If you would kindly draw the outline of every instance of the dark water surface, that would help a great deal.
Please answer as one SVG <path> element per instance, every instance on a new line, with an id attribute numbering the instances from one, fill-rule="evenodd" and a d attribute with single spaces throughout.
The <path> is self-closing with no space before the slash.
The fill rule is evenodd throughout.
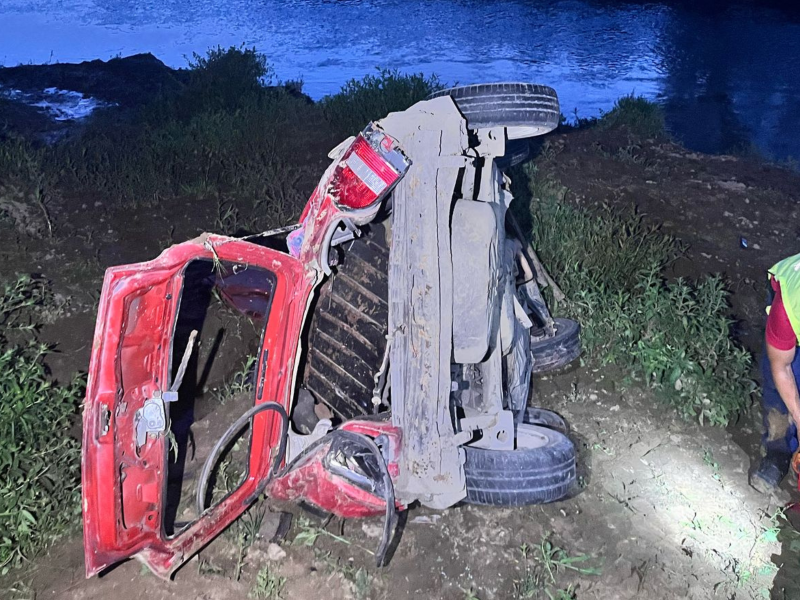
<path id="1" fill-rule="evenodd" d="M 187 56 L 213 46 L 245 43 L 267 54 L 281 80 L 303 78 L 306 92 L 315 98 L 337 91 L 347 79 L 359 78 L 381 66 L 438 75 L 446 82 L 468 83 L 509 80 L 531 81 L 552 85 L 559 93 L 565 115 L 594 116 L 610 108 L 617 97 L 633 92 L 662 102 L 672 132 L 694 150 L 718 152 L 755 147 L 773 158 L 800 157 L 800 10 L 755 2 L 638 2 L 530 0 L 311 0 L 282 2 L 278 0 L 0 0 L 0 64 L 70 62 L 150 51 L 172 66 L 185 66 Z"/>

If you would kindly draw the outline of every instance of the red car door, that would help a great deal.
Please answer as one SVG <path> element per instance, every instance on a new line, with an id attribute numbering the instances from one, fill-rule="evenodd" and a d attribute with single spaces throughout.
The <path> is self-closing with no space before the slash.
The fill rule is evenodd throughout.
<path id="1" fill-rule="evenodd" d="M 252 503 L 269 471 L 281 433 L 281 419 L 272 412 L 263 412 L 252 418 L 249 468 L 239 487 L 172 535 L 165 534 L 164 513 L 168 452 L 169 408 L 174 367 L 173 355 L 180 359 L 186 348 L 173 346 L 176 320 L 180 306 L 186 268 L 193 261 L 206 261 L 215 273 L 218 290 L 232 308 L 258 317 L 264 324 L 253 389 L 254 403 L 277 401 L 289 411 L 299 339 L 317 272 L 304 269 L 300 259 L 251 243 L 222 236 L 207 235 L 169 248 L 153 261 L 110 268 L 105 275 L 94 336 L 83 421 L 82 481 L 86 575 L 90 576 L 123 559 L 135 556 L 160 576 L 167 577 L 232 522 Z"/>

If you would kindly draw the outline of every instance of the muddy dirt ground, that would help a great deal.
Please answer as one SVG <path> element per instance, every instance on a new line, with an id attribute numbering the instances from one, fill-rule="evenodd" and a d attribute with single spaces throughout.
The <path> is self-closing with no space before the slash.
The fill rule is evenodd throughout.
<path id="1" fill-rule="evenodd" d="M 579 488 L 570 499 L 549 505 L 512 509 L 461 506 L 440 512 L 417 508 L 408 511 L 390 566 L 376 569 L 372 553 L 378 544 L 382 522 L 326 520 L 297 508 L 264 501 L 248 519 L 250 532 L 261 531 L 250 546 L 243 549 L 241 528 L 231 528 L 165 583 L 132 560 L 92 580 L 84 580 L 81 537 L 68 538 L 0 584 L 13 597 L 84 599 L 187 598 L 218 600 L 247 597 L 356 599 L 441 598 L 457 600 L 527 598 L 627 599 L 800 598 L 800 537 L 782 516 L 785 503 L 799 497 L 788 482 L 776 496 L 764 497 L 748 486 L 747 475 L 758 461 L 760 421 L 756 407 L 727 430 L 685 422 L 613 367 L 599 369 L 588 364 L 535 382 L 531 403 L 554 409 L 567 419 L 579 454 Z M 765 271 L 777 259 L 799 251 L 797 211 L 800 175 L 752 158 L 699 155 L 670 143 L 633 139 L 624 132 L 580 130 L 549 135 L 537 161 L 541 173 L 553 174 L 569 188 L 568 200 L 582 204 L 636 205 L 650 219 L 688 245 L 686 256 L 673 266 L 676 276 L 721 272 L 732 282 L 732 301 L 741 339 L 754 352 L 760 351 Z M 60 304 L 41 336 L 58 347 L 49 364 L 56 378 L 86 368 L 103 269 L 109 265 L 154 258 L 163 247 L 215 228 L 216 200 L 188 199 L 136 213 L 105 205 L 102 198 L 61 198 L 58 204 L 59 236 L 38 240 L 10 235 L 0 249 L 3 274 L 34 271 L 52 281 Z M 207 382 L 209 392 L 241 369 L 241 357 L 224 362 Z M 293 514 L 293 524 L 284 538 L 272 543 L 282 510 Z M 219 415 L 210 392 L 203 409 L 206 421 Z"/>

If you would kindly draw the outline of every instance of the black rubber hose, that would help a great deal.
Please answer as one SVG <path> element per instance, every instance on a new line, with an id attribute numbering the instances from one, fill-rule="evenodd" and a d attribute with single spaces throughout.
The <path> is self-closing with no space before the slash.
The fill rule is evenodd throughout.
<path id="1" fill-rule="evenodd" d="M 205 511 L 205 498 L 208 484 L 213 468 L 217 461 L 221 452 L 230 442 L 237 433 L 257 414 L 266 410 L 272 410 L 278 413 L 282 421 L 280 444 L 267 480 L 271 480 L 276 473 L 284 457 L 288 436 L 289 418 L 283 406 L 276 402 L 265 402 L 252 407 L 247 411 L 229 427 L 215 445 L 205 462 L 199 476 L 196 497 L 196 506 L 199 516 Z"/>
<path id="2" fill-rule="evenodd" d="M 393 532 L 396 526 L 397 516 L 393 484 L 386 463 L 380 450 L 373 440 L 365 435 L 340 429 L 334 430 L 331 434 L 348 438 L 354 442 L 363 444 L 375 457 L 381 471 L 384 482 L 383 488 L 384 492 L 383 496 L 386 506 L 383 535 L 376 554 L 376 562 L 378 567 L 382 567 L 391 541 Z"/>
<path id="3" fill-rule="evenodd" d="M 196 500 L 198 515 L 202 515 L 205 509 L 205 495 L 212 470 L 222 451 L 239 431 L 257 414 L 265 410 L 274 410 L 279 414 L 282 420 L 281 443 L 268 477 L 258 487 L 258 491 L 250 499 L 255 499 L 275 476 L 282 476 L 295 467 L 298 462 L 322 444 L 331 442 L 334 437 L 343 437 L 363 446 L 374 455 L 383 477 L 383 497 L 386 507 L 382 540 L 376 553 L 377 567 L 383 566 L 397 521 L 394 490 L 388 467 L 380 450 L 373 440 L 365 435 L 341 429 L 333 430 L 327 435 L 313 443 L 296 457 L 278 474 L 278 468 L 284 458 L 288 436 L 289 418 L 283 406 L 275 402 L 266 402 L 252 407 L 231 425 L 217 442 L 205 462 L 199 476 Z"/>
<path id="4" fill-rule="evenodd" d="M 383 499 L 386 505 L 383 534 L 381 542 L 376 554 L 377 567 L 383 566 L 397 521 L 397 513 L 395 503 L 394 487 L 386 463 L 380 450 L 373 440 L 365 435 L 341 429 L 336 429 L 311 444 L 301 452 L 275 476 L 281 477 L 296 467 L 298 463 L 322 445 L 332 443 L 334 437 L 338 436 L 347 438 L 356 443 L 362 445 L 374 455 L 379 466 L 384 483 L 383 490 Z M 258 497 L 268 485 L 268 481 L 263 481 L 252 498 Z"/>

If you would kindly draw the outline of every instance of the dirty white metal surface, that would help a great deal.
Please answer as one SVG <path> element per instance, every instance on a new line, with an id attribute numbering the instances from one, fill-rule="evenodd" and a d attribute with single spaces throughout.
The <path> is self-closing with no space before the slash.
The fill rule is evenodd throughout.
<path id="1" fill-rule="evenodd" d="M 459 168 L 465 164 L 468 144 L 466 123 L 449 97 L 419 103 L 403 113 L 391 113 L 380 125 L 401 144 L 414 164 L 394 192 L 394 220 L 389 272 L 389 320 L 392 339 L 390 362 L 392 387 L 393 423 L 403 429 L 402 469 L 396 487 L 401 500 L 417 499 L 431 507 L 447 507 L 466 495 L 463 467 L 463 453 L 456 444 L 449 410 L 452 317 L 452 269 L 450 245 L 450 211 Z"/>

